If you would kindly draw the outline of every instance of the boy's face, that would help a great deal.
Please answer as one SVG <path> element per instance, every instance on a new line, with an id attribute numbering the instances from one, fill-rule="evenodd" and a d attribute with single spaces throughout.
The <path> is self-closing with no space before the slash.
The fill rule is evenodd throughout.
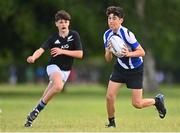
<path id="1" fill-rule="evenodd" d="M 70 21 L 68 20 L 61 19 L 56 22 L 55 23 L 59 30 L 60 31 L 62 31 L 63 32 L 68 30 L 69 29 Z"/>
<path id="2" fill-rule="evenodd" d="M 108 24 L 109 28 L 113 30 L 113 31 L 117 31 L 121 25 L 123 21 L 123 18 L 118 18 L 120 17 L 113 15 L 115 14 L 110 14 L 108 17 Z"/>

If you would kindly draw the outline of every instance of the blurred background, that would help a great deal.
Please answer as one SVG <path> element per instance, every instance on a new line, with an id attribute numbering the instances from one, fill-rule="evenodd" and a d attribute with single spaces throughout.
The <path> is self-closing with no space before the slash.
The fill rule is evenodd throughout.
<path id="1" fill-rule="evenodd" d="M 35 63 L 30 65 L 26 61 L 27 56 L 31 55 L 52 33 L 57 32 L 57 30 L 54 24 L 54 14 L 59 10 L 63 9 L 69 12 L 72 17 L 70 28 L 79 32 L 82 41 L 84 52 L 84 56 L 83 60 L 76 60 L 68 82 L 75 83 L 83 82 L 86 83 L 98 83 L 106 85 L 113 65 L 113 63 L 106 63 L 104 57 L 103 33 L 108 28 L 107 23 L 106 8 L 111 5 L 120 6 L 124 8 L 125 14 L 125 19 L 123 26 L 127 27 L 135 34 L 137 39 L 145 50 L 146 51 L 145 62 L 145 70 L 144 87 L 149 90 L 153 90 L 158 89 L 161 83 L 168 84 L 170 88 L 174 84 L 180 83 L 180 62 L 179 58 L 180 30 L 178 26 L 180 23 L 180 0 L 40 0 L 1 0 L 0 3 L 0 60 L 0 83 L 8 83 L 13 85 L 21 83 L 48 83 L 48 78 L 45 70 L 50 53 L 48 51 L 39 58 Z"/>

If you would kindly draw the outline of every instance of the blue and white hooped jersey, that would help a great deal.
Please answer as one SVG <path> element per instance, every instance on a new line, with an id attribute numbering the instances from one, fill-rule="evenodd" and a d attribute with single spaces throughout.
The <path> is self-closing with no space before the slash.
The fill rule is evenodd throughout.
<path id="1" fill-rule="evenodd" d="M 130 52 L 131 51 L 135 51 L 136 48 L 140 45 L 136 39 L 133 33 L 126 28 L 122 26 L 118 29 L 118 32 L 116 33 L 112 33 L 114 32 L 110 29 L 109 29 L 105 32 L 103 37 L 104 43 L 104 47 L 107 48 L 108 46 L 108 41 L 111 36 L 115 34 L 122 38 L 127 46 Z M 117 58 L 118 63 L 125 69 L 133 69 L 139 67 L 143 62 L 143 61 L 142 57 L 123 57 L 121 58 Z"/>

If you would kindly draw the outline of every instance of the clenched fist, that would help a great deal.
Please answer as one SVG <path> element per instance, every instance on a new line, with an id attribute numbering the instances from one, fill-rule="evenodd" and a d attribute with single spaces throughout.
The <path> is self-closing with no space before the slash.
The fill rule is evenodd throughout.
<path id="1" fill-rule="evenodd" d="M 27 62 L 30 63 L 34 63 L 35 61 L 35 60 L 33 56 L 30 56 L 27 58 Z"/>

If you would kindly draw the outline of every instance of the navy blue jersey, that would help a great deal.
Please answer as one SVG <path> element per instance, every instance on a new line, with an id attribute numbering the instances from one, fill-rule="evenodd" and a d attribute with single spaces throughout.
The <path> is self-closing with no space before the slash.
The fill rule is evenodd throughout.
<path id="1" fill-rule="evenodd" d="M 42 44 L 41 48 L 45 49 L 43 50 L 51 49 L 55 47 L 56 47 L 67 50 L 82 50 L 82 45 L 81 43 L 79 34 L 75 31 L 70 30 L 68 36 L 64 38 L 60 36 L 59 37 L 59 33 L 56 33 L 52 35 Z M 60 67 L 61 70 L 65 70 L 66 71 L 71 70 L 73 62 L 73 60 L 74 58 L 70 56 L 64 55 L 59 55 L 55 57 L 51 56 L 50 57 L 48 65 L 55 64 Z"/>
<path id="2" fill-rule="evenodd" d="M 133 33 L 126 28 L 122 26 L 118 29 L 118 32 L 116 33 L 112 33 L 114 32 L 110 29 L 109 29 L 105 32 L 103 37 L 104 43 L 104 47 L 107 48 L 108 46 L 108 41 L 111 36 L 115 34 L 119 36 L 119 37 L 123 39 L 129 50 L 130 51 L 135 51 L 136 48 L 140 45 L 136 39 Z M 133 69 L 139 67 L 143 62 L 143 61 L 142 57 L 123 57 L 121 58 L 117 58 L 118 63 L 125 69 Z"/>

